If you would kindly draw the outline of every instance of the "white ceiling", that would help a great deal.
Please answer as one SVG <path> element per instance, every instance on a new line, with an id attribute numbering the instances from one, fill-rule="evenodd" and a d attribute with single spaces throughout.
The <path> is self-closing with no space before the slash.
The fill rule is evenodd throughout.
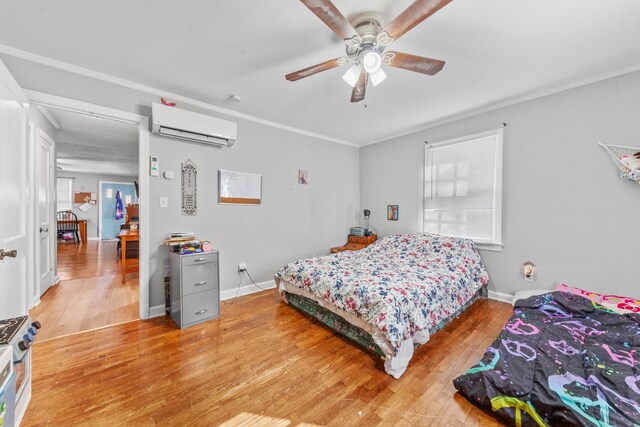
<path id="1" fill-rule="evenodd" d="M 360 144 L 388 138 L 471 110 L 530 95 L 573 82 L 640 65 L 640 0 L 455 0 L 390 46 L 391 50 L 446 60 L 444 70 L 432 77 L 388 67 L 389 78 L 378 87 L 368 87 L 366 103 L 350 104 L 350 89 L 340 78 L 346 69 L 335 69 L 295 82 L 286 82 L 284 74 L 344 55 L 344 43 L 298 0 L 175 1 L 167 0 L 142 1 L 118 0 L 100 2 L 15 0 L 0 0 L 0 44 L 72 64 L 289 126 Z M 335 4 L 348 18 L 365 11 L 379 12 L 387 22 L 410 4 L 409 0 L 334 0 Z M 241 96 L 242 102 L 234 105 L 226 100 L 232 93 Z"/>
<path id="2" fill-rule="evenodd" d="M 49 107 L 45 110 L 59 125 L 56 140 L 56 155 L 58 170 L 69 172 L 91 173 L 95 174 L 137 176 L 138 164 L 138 131 L 136 125 L 89 115 Z"/>

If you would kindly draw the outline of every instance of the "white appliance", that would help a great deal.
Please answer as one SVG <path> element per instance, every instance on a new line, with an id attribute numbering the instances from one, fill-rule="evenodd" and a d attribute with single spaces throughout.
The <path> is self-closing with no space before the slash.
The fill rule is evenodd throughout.
<path id="1" fill-rule="evenodd" d="M 201 143 L 218 147 L 230 147 L 234 144 L 237 134 L 237 124 L 233 122 L 157 103 L 152 103 L 152 129 L 153 133 L 165 136 Z"/>
<path id="2" fill-rule="evenodd" d="M 0 415 L 4 411 L 3 419 L 0 427 L 10 427 L 19 426 L 31 397 L 31 347 L 41 326 L 39 322 L 34 322 L 27 316 L 6 319 L 0 319 L 0 378 L 8 378 L 5 374 L 9 371 L 5 368 L 8 362 L 12 369 L 8 386 L 1 384 L 0 395 Z"/>
<path id="3" fill-rule="evenodd" d="M 0 347 L 0 426 L 14 427 L 16 423 L 15 417 L 16 413 L 16 377 L 13 370 L 12 349 L 9 347 Z"/>

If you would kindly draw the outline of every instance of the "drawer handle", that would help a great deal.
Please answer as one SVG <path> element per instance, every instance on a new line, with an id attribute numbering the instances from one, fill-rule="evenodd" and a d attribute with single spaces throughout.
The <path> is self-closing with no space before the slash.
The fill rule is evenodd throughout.
<path id="1" fill-rule="evenodd" d="M 207 281 L 203 281 L 195 283 L 195 286 L 202 286 L 207 284 Z"/>
<path id="2" fill-rule="evenodd" d="M 207 260 L 207 258 L 205 257 L 201 258 L 198 258 L 194 260 L 194 261 L 198 262 Z"/>
<path id="3" fill-rule="evenodd" d="M 202 309 L 204 310 L 201 310 L 197 312 L 195 312 L 195 315 L 201 315 L 207 312 L 209 310 L 205 309 Z"/>

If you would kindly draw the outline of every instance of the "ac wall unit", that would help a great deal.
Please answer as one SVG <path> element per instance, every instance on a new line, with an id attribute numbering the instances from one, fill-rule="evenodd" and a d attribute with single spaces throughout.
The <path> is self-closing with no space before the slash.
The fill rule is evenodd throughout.
<path id="1" fill-rule="evenodd" d="M 160 135 L 221 147 L 230 147 L 235 143 L 237 132 L 237 124 L 233 122 L 216 118 L 214 117 L 156 103 L 152 103 L 152 132 Z"/>

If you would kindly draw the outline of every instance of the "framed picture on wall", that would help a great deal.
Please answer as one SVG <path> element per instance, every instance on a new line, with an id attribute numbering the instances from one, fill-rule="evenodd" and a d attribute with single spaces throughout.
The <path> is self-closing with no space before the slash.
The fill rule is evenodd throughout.
<path id="1" fill-rule="evenodd" d="M 262 174 L 257 174 L 223 170 L 219 170 L 218 178 L 219 186 L 219 204 L 261 205 L 262 191 Z"/>
<path id="2" fill-rule="evenodd" d="M 393 221 L 397 221 L 398 219 L 398 205 L 388 205 L 387 208 L 387 219 Z"/>
<path id="3" fill-rule="evenodd" d="M 298 183 L 300 184 L 307 185 L 308 183 L 309 173 L 307 170 L 299 169 L 298 172 Z"/>

